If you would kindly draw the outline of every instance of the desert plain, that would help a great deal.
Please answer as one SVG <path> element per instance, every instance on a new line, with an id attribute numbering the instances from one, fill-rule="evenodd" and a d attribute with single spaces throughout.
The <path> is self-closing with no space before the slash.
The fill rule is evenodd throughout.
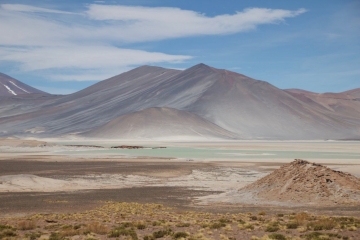
<path id="1" fill-rule="evenodd" d="M 225 239 L 339 239 L 358 239 L 360 235 L 360 202 L 345 204 L 329 204 L 325 202 L 304 203 L 300 201 L 304 193 L 299 194 L 300 200 L 277 202 L 260 199 L 247 198 L 239 193 L 240 189 L 264 177 L 288 163 L 300 158 L 310 162 L 323 165 L 333 170 L 347 173 L 360 178 L 360 141 L 224 141 L 214 142 L 138 141 L 134 142 L 98 139 L 27 139 L 5 138 L 0 141 L 0 223 L 6 231 L 13 231 L 14 236 L 1 235 L 2 237 L 66 239 L 102 239 L 106 238 L 155 239 L 158 231 L 160 238 Z M 311 225 L 322 220 L 327 221 L 326 226 L 315 228 Z M 128 149 L 127 146 L 142 146 L 138 149 Z M 125 148 L 110 148 L 115 146 L 125 146 Z"/>

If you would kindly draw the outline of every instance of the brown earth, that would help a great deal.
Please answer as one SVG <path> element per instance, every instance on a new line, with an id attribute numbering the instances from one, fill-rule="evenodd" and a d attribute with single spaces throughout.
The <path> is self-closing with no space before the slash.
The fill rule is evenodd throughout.
<path id="1" fill-rule="evenodd" d="M 360 205 L 360 179 L 350 174 L 339 171 L 336 171 L 322 165 L 308 162 L 308 161 L 297 159 L 295 161 L 284 165 L 279 169 L 249 185 L 241 189 L 240 192 L 250 194 L 254 197 L 268 201 L 277 202 L 296 203 L 308 205 L 319 205 L 323 206 L 330 205 Z"/>

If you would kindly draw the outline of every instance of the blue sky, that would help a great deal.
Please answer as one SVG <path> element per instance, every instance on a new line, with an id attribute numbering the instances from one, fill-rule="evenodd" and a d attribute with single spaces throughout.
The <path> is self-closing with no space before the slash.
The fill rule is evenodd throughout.
<path id="1" fill-rule="evenodd" d="M 220 1 L 210 0 L 184 1 L 154 0 L 99 1 L 9 0 L 0 0 L 0 71 L 28 84 L 51 93 L 65 94 L 80 90 L 99 81 L 145 64 L 170 68 L 185 69 L 201 62 L 214 67 L 227 69 L 244 74 L 253 78 L 267 81 L 280 88 L 298 88 L 318 92 L 338 92 L 360 87 L 360 1 L 334 0 L 284 1 L 253 0 L 249 1 L 229 0 Z"/>

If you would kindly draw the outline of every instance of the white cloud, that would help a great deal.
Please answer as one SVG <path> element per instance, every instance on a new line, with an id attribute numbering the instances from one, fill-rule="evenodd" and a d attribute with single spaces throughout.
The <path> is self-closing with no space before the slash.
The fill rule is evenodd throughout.
<path id="1" fill-rule="evenodd" d="M 2 4 L 1 7 L 2 9 L 10 11 L 29 12 L 44 12 L 49 13 L 68 14 L 74 14 L 74 13 L 63 11 L 56 10 L 44 8 L 36 7 L 28 5 L 18 4 Z"/>
<path id="2" fill-rule="evenodd" d="M 21 71 L 42 71 L 50 69 L 63 69 L 65 74 L 51 76 L 52 79 L 63 80 L 98 80 L 98 77 L 107 75 L 106 73 L 121 69 L 128 69 L 134 65 L 151 64 L 164 62 L 173 63 L 185 61 L 192 57 L 185 55 L 175 55 L 163 53 L 117 47 L 125 42 L 142 42 L 165 39 L 203 35 L 214 35 L 229 34 L 251 30 L 262 24 L 272 24 L 281 22 L 290 17 L 294 17 L 305 12 L 304 8 L 296 11 L 277 9 L 252 8 L 230 15 L 220 15 L 211 17 L 192 11 L 176 8 L 150 7 L 134 7 L 114 5 L 102 5 L 94 4 L 87 6 L 87 11 L 77 12 L 68 12 L 20 4 L 0 4 L 0 28 L 2 32 L 0 38 L 0 61 L 16 63 Z M 66 74 L 70 68 L 84 71 L 84 74 Z M 96 71 L 100 74 L 86 74 L 90 71 Z"/>
<path id="3" fill-rule="evenodd" d="M 66 74 L 68 75 L 60 74 L 55 74 L 47 75 L 48 78 L 52 80 L 59 81 L 97 81 L 107 79 L 116 75 L 123 72 L 126 72 L 126 70 L 122 69 L 115 71 L 112 69 L 108 70 L 106 70 L 106 73 L 99 73 L 89 74 L 85 69 L 84 73 L 80 74 Z M 126 69 L 129 70 L 131 69 Z"/>
<path id="4" fill-rule="evenodd" d="M 88 68 L 92 69 L 97 68 L 108 68 L 120 66 L 165 62 L 170 62 L 174 63 L 183 61 L 191 58 L 190 56 L 180 55 L 171 55 L 158 52 L 149 52 L 140 50 L 128 49 L 123 49 L 110 46 L 88 46 L 66 45 L 68 46 L 56 47 L 26 48 L 19 50 L 17 47 L 14 51 L 11 47 L 4 50 L 0 49 L 0 58 L 4 61 L 11 61 L 20 63 L 21 70 L 26 71 L 65 68 L 78 68 L 83 69 Z"/>
<path id="5" fill-rule="evenodd" d="M 86 12 L 91 19 L 102 21 L 111 20 L 108 27 L 100 30 L 108 30 L 111 28 L 118 28 L 120 35 L 115 30 L 113 36 L 121 40 L 138 42 L 136 41 L 155 40 L 180 37 L 203 35 L 208 35 L 229 34 L 251 30 L 262 24 L 271 24 L 283 21 L 285 18 L 294 17 L 305 12 L 305 8 L 294 11 L 278 9 L 250 8 L 232 15 L 226 14 L 213 17 L 208 17 L 202 14 L 192 11 L 175 8 L 169 8 L 159 7 L 155 8 L 108 5 L 103 5 L 91 4 Z"/>

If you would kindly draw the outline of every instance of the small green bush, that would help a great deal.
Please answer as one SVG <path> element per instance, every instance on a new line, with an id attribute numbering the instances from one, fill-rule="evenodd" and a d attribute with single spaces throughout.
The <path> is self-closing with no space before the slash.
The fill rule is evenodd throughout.
<path id="1" fill-rule="evenodd" d="M 286 224 L 286 227 L 289 229 L 295 229 L 299 227 L 299 223 L 295 222 L 290 222 Z"/>
<path id="2" fill-rule="evenodd" d="M 219 222 L 216 222 L 212 223 L 209 227 L 212 229 L 218 229 L 222 227 L 225 227 L 227 225 L 224 223 Z"/>
<path id="3" fill-rule="evenodd" d="M 258 219 L 257 216 L 250 216 L 250 219 L 254 221 Z"/>
<path id="4" fill-rule="evenodd" d="M 155 238 L 151 235 L 147 235 L 143 237 L 143 240 L 154 240 Z"/>
<path id="5" fill-rule="evenodd" d="M 123 228 L 131 227 L 134 225 L 130 222 L 122 222 L 120 225 L 120 227 L 125 227 Z"/>
<path id="6" fill-rule="evenodd" d="M 159 230 L 161 231 L 157 231 L 153 233 L 153 237 L 156 238 L 161 238 L 170 234 L 171 233 L 167 230 Z"/>
<path id="7" fill-rule="evenodd" d="M 153 221 L 152 224 L 152 226 L 161 226 L 161 222 L 159 221 Z"/>
<path id="8" fill-rule="evenodd" d="M 231 222 L 233 221 L 228 219 L 223 218 L 219 219 L 220 224 L 221 223 L 226 223 L 224 224 L 229 223 L 233 223 Z"/>
<path id="9" fill-rule="evenodd" d="M 18 235 L 12 230 L 8 229 L 0 233 L 0 239 L 2 239 L 4 237 L 13 237 Z"/>
<path id="10" fill-rule="evenodd" d="M 254 226 L 251 224 L 246 224 L 245 227 L 245 229 L 249 229 L 254 230 Z"/>
<path id="11" fill-rule="evenodd" d="M 134 229 L 126 229 L 123 227 L 119 227 L 117 228 L 112 230 L 108 235 L 108 237 L 113 238 L 119 237 L 122 236 L 129 236 L 133 239 L 131 240 L 138 240 L 138 237 Z"/>
<path id="12" fill-rule="evenodd" d="M 13 227 L 8 225 L 1 225 L 0 223 L 0 231 L 7 229 L 13 229 Z"/>
<path id="13" fill-rule="evenodd" d="M 75 224 L 73 228 L 76 230 L 80 229 L 82 225 L 78 224 L 76 226 Z"/>
<path id="14" fill-rule="evenodd" d="M 279 229 L 279 227 L 277 226 L 267 226 L 265 230 L 267 232 L 277 232 Z"/>
<path id="15" fill-rule="evenodd" d="M 64 238 L 65 237 L 61 237 L 59 233 L 55 232 L 52 232 L 50 235 L 49 240 L 63 240 Z"/>
<path id="16" fill-rule="evenodd" d="M 142 230 L 146 228 L 146 225 L 144 224 L 140 223 L 136 225 L 137 229 Z"/>
<path id="17" fill-rule="evenodd" d="M 40 238 L 42 234 L 39 232 L 37 233 L 34 232 L 30 233 L 24 235 L 30 239 L 30 240 L 34 240 Z"/>
<path id="18" fill-rule="evenodd" d="M 181 222 L 181 223 L 176 224 L 176 227 L 189 227 L 190 225 L 190 223 L 185 223 Z"/>
<path id="19" fill-rule="evenodd" d="M 271 239 L 280 240 L 286 240 L 286 237 L 284 235 L 276 233 L 272 233 L 274 234 L 270 234 L 268 237 Z"/>
<path id="20" fill-rule="evenodd" d="M 174 239 L 185 238 L 189 236 L 190 235 L 185 232 L 176 232 L 173 237 Z"/>
<path id="21" fill-rule="evenodd" d="M 319 237 L 323 235 L 323 234 L 319 232 L 311 232 L 313 233 L 309 233 L 305 235 L 304 234 L 304 238 L 307 240 L 318 240 L 322 239 Z"/>
<path id="22" fill-rule="evenodd" d="M 241 224 L 245 224 L 245 221 L 241 219 L 238 219 L 237 222 Z"/>

